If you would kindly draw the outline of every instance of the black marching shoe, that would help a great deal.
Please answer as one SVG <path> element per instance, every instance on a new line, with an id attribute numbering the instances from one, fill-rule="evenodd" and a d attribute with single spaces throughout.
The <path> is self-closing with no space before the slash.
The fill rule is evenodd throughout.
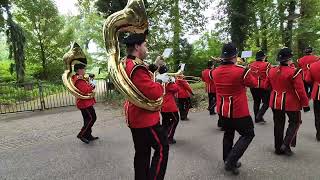
<path id="1" fill-rule="evenodd" d="M 320 141 L 320 133 L 317 133 L 316 135 L 316 139 L 319 143 Z"/>
<path id="2" fill-rule="evenodd" d="M 90 136 L 87 138 L 89 141 L 93 141 L 99 139 L 99 137 L 95 137 L 91 135 L 92 136 Z"/>
<path id="3" fill-rule="evenodd" d="M 287 145 L 282 145 L 280 149 L 282 152 L 283 150 L 283 153 L 287 156 L 292 156 L 293 154 L 293 153 L 290 147 L 286 146 Z"/>
<path id="4" fill-rule="evenodd" d="M 213 111 L 208 114 L 210 115 L 214 115 L 218 114 L 214 111 Z"/>
<path id="5" fill-rule="evenodd" d="M 266 122 L 263 118 L 259 120 L 257 120 L 256 118 L 255 123 L 260 124 L 265 124 Z"/>
<path id="6" fill-rule="evenodd" d="M 89 144 L 90 141 L 87 139 L 83 137 L 79 137 L 81 136 L 77 137 L 83 142 L 87 144 Z"/>
<path id="7" fill-rule="evenodd" d="M 234 175 L 239 175 L 239 173 L 240 173 L 238 168 L 234 167 L 231 167 L 225 166 L 225 170 L 228 171 L 229 171 Z"/>
<path id="8" fill-rule="evenodd" d="M 231 166 L 226 163 L 225 164 L 225 169 L 226 171 L 230 171 L 233 175 L 239 175 L 239 173 L 240 173 L 238 168 L 241 167 L 241 163 L 239 162 L 237 162 L 236 165 L 232 166 Z"/>
<path id="9" fill-rule="evenodd" d="M 242 163 L 241 162 L 237 162 L 235 166 L 236 168 L 240 168 L 242 165 Z"/>
<path id="10" fill-rule="evenodd" d="M 283 151 L 279 149 L 277 149 L 277 151 L 276 149 L 274 153 L 277 155 L 284 155 L 284 151 Z"/>
<path id="11" fill-rule="evenodd" d="M 174 139 L 168 139 L 168 143 L 171 144 L 176 144 L 176 140 Z"/>

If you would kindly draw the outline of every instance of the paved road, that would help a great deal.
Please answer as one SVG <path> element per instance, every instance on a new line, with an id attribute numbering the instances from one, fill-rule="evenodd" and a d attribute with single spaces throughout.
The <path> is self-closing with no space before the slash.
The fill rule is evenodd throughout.
<path id="1" fill-rule="evenodd" d="M 74 108 L 57 109 L 40 113 L 26 113 L 18 115 L 1 116 L 0 121 L 0 179 L 13 180 L 30 179 L 49 180 L 53 179 L 82 180 L 133 180 L 133 160 L 134 150 L 130 132 L 123 120 L 121 112 L 108 109 L 98 104 L 97 109 L 98 120 L 94 128 L 94 134 L 99 136 L 100 140 L 88 145 L 82 143 L 75 137 L 81 125 L 81 114 Z M 303 124 L 298 136 L 298 144 L 293 157 L 277 156 L 273 154 L 273 125 L 270 110 L 265 118 L 269 121 L 266 125 L 255 125 L 256 137 L 242 159 L 243 166 L 238 177 L 233 176 L 223 170 L 223 163 L 221 159 L 222 151 L 222 137 L 223 133 L 216 128 L 216 116 L 209 117 L 206 112 L 191 113 L 189 121 L 180 123 L 177 130 L 177 144 L 171 146 L 168 168 L 166 176 L 166 180 L 236 180 L 240 179 L 247 180 L 282 179 L 289 180 L 320 179 L 320 143 L 315 142 L 312 113 L 303 115 Z"/>

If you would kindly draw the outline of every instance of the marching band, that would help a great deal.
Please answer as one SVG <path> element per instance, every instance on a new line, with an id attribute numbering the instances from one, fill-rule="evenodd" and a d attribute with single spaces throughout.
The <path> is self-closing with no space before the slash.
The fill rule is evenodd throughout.
<path id="1" fill-rule="evenodd" d="M 253 119 L 250 114 L 247 93 L 247 87 L 249 87 L 253 98 L 253 110 L 255 123 L 265 123 L 264 115 L 269 107 L 273 111 L 274 131 L 274 146 L 276 155 L 293 156 L 291 148 L 296 146 L 298 131 L 302 122 L 301 115 L 301 109 L 305 112 L 310 111 L 309 98 L 313 99 L 316 132 L 316 139 L 320 142 L 320 73 L 320 58 L 314 55 L 311 47 L 305 48 L 305 56 L 298 60 L 297 68 L 292 61 L 293 55 L 292 49 L 282 47 L 277 56 L 278 66 L 272 66 L 267 60 L 267 55 L 262 50 L 256 53 L 255 62 L 245 66 L 239 65 L 239 51 L 232 42 L 223 45 L 219 59 L 220 65 L 214 68 L 213 61 L 209 61 L 206 69 L 202 70 L 202 79 L 205 84 L 209 102 L 208 109 L 210 115 L 218 114 L 218 126 L 224 130 L 223 141 L 223 152 L 222 156 L 225 170 L 237 175 L 242 164 L 240 160 L 255 136 Z M 147 32 L 143 33 L 132 33 L 121 42 L 126 45 L 127 57 L 121 61 L 127 80 L 119 80 L 118 88 L 124 92 L 125 88 L 121 87 L 121 82 L 131 81 L 131 85 L 134 91 L 126 92 L 127 100 L 124 105 L 125 116 L 126 122 L 131 131 L 135 151 L 134 160 L 135 180 L 162 180 L 165 176 L 169 155 L 169 144 L 175 144 L 174 134 L 180 120 L 189 120 L 188 113 L 191 106 L 191 98 L 195 94 L 181 72 L 174 75 L 167 74 L 168 68 L 164 62 L 164 58 L 159 56 L 155 64 L 147 65 L 144 61 L 147 56 Z M 84 125 L 77 137 L 86 144 L 99 138 L 91 135 L 91 129 L 97 118 L 93 106 L 96 100 L 89 95 L 93 93 L 95 86 L 84 77 L 85 71 L 85 63 L 80 63 L 85 57 L 73 59 L 79 61 L 74 66 L 74 74 L 71 79 L 76 90 L 83 96 L 77 98 L 77 106 L 83 115 Z M 136 101 L 133 97 L 132 92 L 136 93 L 146 101 Z M 289 123 L 285 135 L 284 133 L 286 114 L 289 118 Z M 240 133 L 240 138 L 234 143 L 235 132 Z M 119 74 L 112 74 L 117 81 Z M 154 152 L 151 160 L 151 148 Z M 113 56 L 116 61 L 118 56 Z M 156 103 L 160 101 L 160 107 Z"/>

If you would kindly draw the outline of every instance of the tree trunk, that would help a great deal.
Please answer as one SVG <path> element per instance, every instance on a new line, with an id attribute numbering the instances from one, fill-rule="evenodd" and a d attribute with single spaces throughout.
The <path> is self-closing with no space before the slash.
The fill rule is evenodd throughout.
<path id="1" fill-rule="evenodd" d="M 316 22 L 318 14 L 318 9 L 320 5 L 320 2 L 317 0 L 301 0 L 300 3 L 300 18 L 298 22 L 298 33 L 297 37 L 298 47 L 298 56 L 300 57 L 304 55 L 304 52 L 303 52 L 306 47 L 311 46 L 311 47 L 316 45 L 319 38 L 319 35 L 317 34 L 317 30 L 314 29 L 315 25 L 314 23 Z"/>
<path id="2" fill-rule="evenodd" d="M 305 35 L 307 35 L 303 32 L 301 32 L 300 34 L 299 32 L 298 39 L 298 57 L 302 57 L 303 55 L 303 50 L 308 46 L 306 42 Z M 306 14 L 307 12 L 308 14 L 308 10 L 307 7 L 306 7 L 308 2 L 304 1 L 306 0 L 301 0 L 300 12 L 301 18 L 299 22 L 299 28 L 304 28 L 303 22 L 305 18 Z"/>
<path id="3" fill-rule="evenodd" d="M 282 44 L 285 44 L 285 35 L 284 26 L 285 16 L 284 12 L 286 8 L 284 3 L 280 1 L 278 1 L 278 11 L 279 9 L 278 13 L 280 26 L 280 30 L 282 42 Z"/>
<path id="4" fill-rule="evenodd" d="M 293 31 L 293 26 L 294 20 L 293 18 L 289 18 L 288 20 L 287 27 L 285 30 L 285 46 L 292 49 L 292 45 Z M 288 17 L 290 17 L 294 15 L 295 13 L 296 5 L 296 1 L 292 0 L 294 1 L 290 1 L 288 7 Z"/>
<path id="5" fill-rule="evenodd" d="M 174 18 L 173 25 L 173 33 L 174 31 L 173 40 L 173 52 L 174 66 L 174 70 L 177 70 L 178 68 L 178 66 L 181 60 L 180 57 L 180 38 L 181 28 L 180 15 L 179 4 L 179 0 L 174 0 L 173 8 L 172 10 L 172 14 Z"/>
<path id="6" fill-rule="evenodd" d="M 268 23 L 267 25 L 265 14 L 266 12 L 264 10 L 260 13 L 261 27 L 261 31 L 262 39 L 261 50 L 265 52 L 266 54 L 268 50 L 268 39 L 267 35 Z"/>
<path id="7" fill-rule="evenodd" d="M 259 21 L 257 19 L 255 15 L 254 26 L 254 30 L 255 30 L 257 35 L 256 35 L 255 39 L 256 47 L 261 47 L 260 40 L 260 34 L 259 36 L 260 33 L 257 22 Z"/>
<path id="8" fill-rule="evenodd" d="M 24 82 L 25 72 L 25 57 L 24 52 L 25 36 L 24 36 L 22 28 L 17 24 L 13 21 L 12 16 L 8 3 L 5 7 L 8 18 L 7 19 L 7 24 L 8 28 L 7 33 L 7 39 L 9 46 L 10 52 L 9 52 L 11 59 L 13 56 L 15 63 L 16 79 L 17 83 L 22 83 Z"/>
<path id="9" fill-rule="evenodd" d="M 232 41 L 237 47 L 239 51 L 243 51 L 244 49 L 246 38 L 247 40 L 249 21 L 249 10 L 248 5 L 249 7 L 249 2 L 248 0 L 244 0 L 240 2 L 237 0 L 231 0 L 230 4 L 229 5 L 229 19 L 231 23 L 231 37 Z"/>
<path id="10" fill-rule="evenodd" d="M 48 72 L 46 58 L 45 49 L 42 38 L 40 34 L 41 27 L 40 25 L 40 21 L 37 28 L 37 25 L 35 25 L 35 29 L 38 30 L 37 36 L 38 40 L 38 44 L 40 48 L 40 56 L 42 64 L 43 71 L 42 72 L 42 77 L 43 79 L 47 79 L 49 77 L 47 76 Z"/>
<path id="11" fill-rule="evenodd" d="M 47 79 L 48 78 L 47 73 L 48 75 L 47 70 L 46 55 L 45 56 L 44 46 L 41 39 L 39 39 L 39 43 L 41 56 L 43 71 L 43 74 L 42 75 L 44 79 Z"/>

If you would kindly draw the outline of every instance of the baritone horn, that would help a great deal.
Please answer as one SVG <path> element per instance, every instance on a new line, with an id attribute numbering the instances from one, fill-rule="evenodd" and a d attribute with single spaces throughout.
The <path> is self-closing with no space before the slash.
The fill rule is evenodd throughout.
<path id="1" fill-rule="evenodd" d="M 119 39 L 118 41 L 119 32 L 143 33 L 147 30 L 148 26 L 148 20 L 147 15 L 145 9 L 143 0 L 128 0 L 126 7 L 123 10 L 116 12 L 108 17 L 104 25 L 103 30 L 104 40 L 107 53 L 108 61 L 108 65 L 109 73 L 111 77 L 116 88 L 133 104 L 141 108 L 151 111 L 156 111 L 160 110 L 162 103 L 163 99 L 162 97 L 156 100 L 151 100 L 144 96 L 135 86 L 127 75 L 122 60 L 121 62 L 120 56 Z"/>

